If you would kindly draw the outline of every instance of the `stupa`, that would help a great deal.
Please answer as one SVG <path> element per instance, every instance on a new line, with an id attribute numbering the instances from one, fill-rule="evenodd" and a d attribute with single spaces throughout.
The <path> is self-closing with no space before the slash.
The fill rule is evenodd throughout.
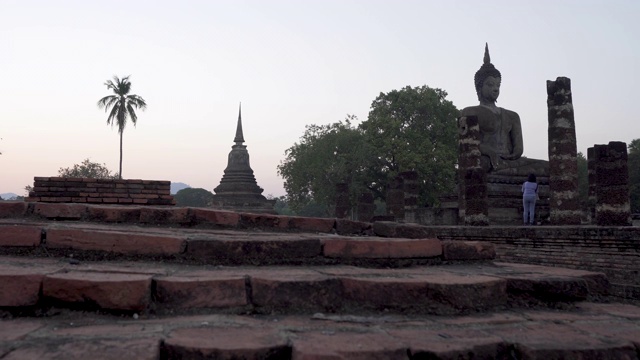
<path id="1" fill-rule="evenodd" d="M 268 213 L 275 214 L 274 206 L 276 200 L 268 200 L 262 195 L 263 189 L 258 186 L 252 169 L 250 165 L 249 156 L 243 134 L 241 114 L 241 104 L 240 106 L 236 132 L 232 149 L 228 156 L 228 164 L 219 185 L 214 189 L 215 195 L 213 196 L 212 207 L 222 209 L 237 211 L 260 213 Z"/>

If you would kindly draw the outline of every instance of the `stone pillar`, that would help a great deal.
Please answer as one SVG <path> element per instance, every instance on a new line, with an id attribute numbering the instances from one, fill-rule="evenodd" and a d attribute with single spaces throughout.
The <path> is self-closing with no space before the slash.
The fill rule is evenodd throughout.
<path id="1" fill-rule="evenodd" d="M 350 209 L 349 194 L 349 185 L 345 183 L 337 183 L 336 186 L 335 214 L 336 218 L 342 219 L 347 217 Z"/>
<path id="2" fill-rule="evenodd" d="M 393 181 L 389 185 L 387 190 L 386 201 L 386 205 L 387 215 L 393 216 L 395 219 L 395 221 L 404 221 L 404 200 L 403 181 L 402 177 L 396 176 Z"/>
<path id="3" fill-rule="evenodd" d="M 568 225 L 581 223 L 581 213 L 579 201 L 576 140 L 574 115 L 572 102 L 571 85 L 570 79 L 565 77 L 559 77 L 554 81 L 547 81 L 548 129 L 549 155 L 550 212 L 550 220 L 552 225 Z"/>
<path id="4" fill-rule="evenodd" d="M 593 149 L 595 164 L 596 210 L 595 210 L 596 224 L 600 226 L 632 226 L 630 207 L 627 145 L 623 142 L 611 142 L 607 145 L 595 145 Z"/>
<path id="5" fill-rule="evenodd" d="M 364 192 L 359 195 L 357 209 L 358 213 L 358 221 L 370 222 L 374 215 L 375 210 L 374 197 L 371 192 Z"/>
<path id="6" fill-rule="evenodd" d="M 461 117 L 458 122 L 459 137 L 458 176 L 458 198 L 459 218 L 463 219 L 466 225 L 489 225 L 488 210 L 488 198 L 486 174 L 482 169 L 480 165 L 480 160 L 481 154 L 479 148 L 481 135 L 477 116 L 469 116 L 467 117 Z"/>
<path id="7" fill-rule="evenodd" d="M 595 208 L 596 210 L 596 168 L 595 149 L 592 147 L 587 149 L 587 158 L 588 180 L 588 211 L 589 219 L 591 224 L 596 224 Z"/>
<path id="8" fill-rule="evenodd" d="M 418 173 L 415 171 L 407 171 L 400 174 L 403 180 L 404 204 L 404 221 L 410 223 L 416 223 L 416 213 L 418 206 L 419 187 L 418 180 Z"/>

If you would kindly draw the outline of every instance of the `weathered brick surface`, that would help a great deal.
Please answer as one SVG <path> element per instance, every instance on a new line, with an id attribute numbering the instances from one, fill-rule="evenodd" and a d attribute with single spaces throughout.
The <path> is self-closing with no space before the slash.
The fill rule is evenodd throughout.
<path id="1" fill-rule="evenodd" d="M 0 319 L 0 344 L 4 342 L 10 342 L 24 339 L 27 335 L 43 327 L 44 325 L 42 322 L 25 319 L 21 319 L 13 321 L 4 323 Z M 0 354 L 5 355 L 1 352 L 0 350 Z"/>
<path id="2" fill-rule="evenodd" d="M 320 218 L 298 217 L 281 217 L 287 220 L 280 223 L 289 229 L 307 232 L 316 232 L 329 233 L 334 229 L 336 220 L 328 218 Z"/>
<path id="3" fill-rule="evenodd" d="M 47 275 L 43 281 L 43 296 L 65 302 L 95 304 L 101 308 L 111 310 L 123 310 L 140 311 L 146 309 L 150 302 L 152 276 L 147 275 L 116 273 L 69 271 L 71 272 Z"/>
<path id="4" fill-rule="evenodd" d="M 384 237 L 397 238 L 434 238 L 436 233 L 432 228 L 413 224 L 400 224 L 395 222 L 383 221 L 378 221 L 373 223 L 373 231 L 375 235 Z"/>
<path id="5" fill-rule="evenodd" d="M 464 312 L 473 309 L 484 309 L 506 304 L 507 294 L 506 282 L 492 277 L 478 276 L 465 276 L 453 274 L 438 274 L 398 278 L 383 276 L 374 278 L 366 277 L 346 277 L 342 280 L 344 289 L 345 299 L 365 307 L 378 310 L 389 309 L 413 312 L 423 312 L 443 314 L 452 314 Z"/>
<path id="6" fill-rule="evenodd" d="M 41 269 L 31 269 L 13 266 L 0 265 L 0 307 L 34 306 L 39 300 L 39 294 L 43 278 L 46 272 Z"/>
<path id="7" fill-rule="evenodd" d="M 47 177 L 35 177 L 33 190 L 26 199 L 27 202 L 76 203 L 121 204 L 166 205 L 176 205 L 170 193 L 170 181 L 107 179 L 77 178 Z"/>
<path id="8" fill-rule="evenodd" d="M 328 257 L 361 258 L 424 258 L 437 257 L 442 254 L 442 246 L 440 240 L 436 239 L 396 239 L 390 240 L 382 238 L 375 239 L 335 237 L 337 238 L 327 238 L 322 240 L 323 246 L 323 254 Z"/>
<path id="9" fill-rule="evenodd" d="M 318 257 L 322 254 L 320 240 L 311 238 L 299 238 L 283 236 L 281 237 L 263 238 L 244 235 L 245 236 L 219 236 L 215 239 L 194 237 L 187 240 L 186 256 L 195 259 L 206 260 L 210 259 L 210 263 L 235 265 L 242 264 L 267 264 L 297 262 Z"/>
<path id="10" fill-rule="evenodd" d="M 367 222 L 358 221 L 354 221 L 346 219 L 336 219 L 335 224 L 336 232 L 341 235 L 355 235 L 353 234 L 370 235 L 372 232 L 372 227 L 371 223 Z"/>
<path id="11" fill-rule="evenodd" d="M 175 208 L 144 207 L 140 209 L 140 222 L 150 224 L 188 224 L 192 222 L 190 215 L 190 209 L 185 207 Z"/>
<path id="12" fill-rule="evenodd" d="M 43 228 L 41 226 L 31 225 L 20 225 L 0 224 L 0 246 L 9 246 L 32 247 L 40 245 L 42 232 Z"/>
<path id="13" fill-rule="evenodd" d="M 194 223 L 198 224 L 211 225 L 221 226 L 228 227 L 235 227 L 239 224 L 240 217 L 239 213 L 228 211 L 216 210 L 212 209 L 196 208 L 192 208 L 191 211 L 193 218 Z"/>
<path id="14" fill-rule="evenodd" d="M 395 339 L 398 343 L 402 344 L 409 349 L 409 353 L 412 359 L 498 359 L 508 353 L 509 349 L 508 345 L 504 340 L 485 331 L 472 329 L 444 329 L 437 331 L 422 329 L 408 329 L 392 330 L 388 332 L 388 335 Z M 469 321 L 465 317 L 463 321 Z"/>
<path id="15" fill-rule="evenodd" d="M 245 279 L 242 274 L 236 275 L 219 275 L 215 272 L 200 272 L 194 273 L 182 274 L 178 276 L 173 276 L 159 277 L 154 279 L 155 285 L 155 296 L 157 301 L 164 306 L 176 309 L 230 307 L 234 307 L 247 305 L 247 296 L 245 286 Z"/>
<path id="16" fill-rule="evenodd" d="M 334 312 L 342 307 L 342 292 L 340 280 L 319 273 L 303 269 L 291 269 L 287 271 L 266 271 L 251 276 L 252 301 L 259 311 L 269 313 L 273 311 L 291 313 L 306 311 Z"/>
<path id="17" fill-rule="evenodd" d="M 276 215 L 266 214 L 240 213 L 240 217 L 239 226 L 246 228 L 276 228 L 281 227 L 282 217 Z"/>
<path id="18" fill-rule="evenodd" d="M 28 208 L 28 203 L 21 201 L 0 201 L 0 218 L 22 217 L 27 214 Z"/>
<path id="19" fill-rule="evenodd" d="M 58 340 L 54 338 L 50 342 L 27 347 L 20 347 L 10 352 L 4 359 L 12 360 L 27 359 L 50 360 L 60 359 L 71 360 L 84 360 L 88 358 L 106 360 L 121 360 L 126 359 L 155 360 L 159 358 L 160 350 L 160 344 L 158 338 L 144 338 L 131 340 L 126 338 L 114 339 L 94 339 L 86 340 L 81 338 L 72 340 L 63 338 Z"/>
<path id="20" fill-rule="evenodd" d="M 186 242 L 182 236 L 156 235 L 150 234 L 92 230 L 74 229 L 59 229 L 53 228 L 47 230 L 47 247 L 54 248 L 68 248 L 82 250 L 95 250 L 125 254 L 157 254 L 162 255 L 179 254 L 185 251 Z"/>
<path id="21" fill-rule="evenodd" d="M 50 219 L 55 219 L 78 220 L 82 218 L 86 213 L 87 209 L 87 205 L 77 204 L 68 204 L 46 203 L 35 203 L 33 211 L 34 215 L 38 215 L 45 218 Z"/>
<path id="22" fill-rule="evenodd" d="M 382 332 L 370 332 L 365 334 L 354 332 L 326 333 L 325 332 L 307 332 L 302 336 L 293 340 L 293 348 L 292 359 L 299 360 L 344 359 L 362 360 L 377 359 L 408 359 L 407 352 L 405 346 L 392 337 Z"/>
<path id="23" fill-rule="evenodd" d="M 442 241 L 443 255 L 443 260 L 493 260 L 496 256 L 495 246 L 489 242 L 471 241 Z"/>
<path id="24" fill-rule="evenodd" d="M 515 329 L 497 329 L 491 333 L 515 344 L 515 357 L 521 359 L 540 359 L 545 358 L 568 359 L 633 359 L 637 357 L 636 349 L 629 341 L 613 338 L 604 339 L 587 335 L 573 327 L 562 324 L 535 324 L 531 325 L 523 325 Z"/>
<path id="25" fill-rule="evenodd" d="M 140 221 L 141 208 L 133 206 L 92 206 L 87 206 L 87 219 L 91 221 L 126 223 L 136 223 Z"/>
<path id="26" fill-rule="evenodd" d="M 272 329 L 254 328 L 249 331 L 243 328 L 223 327 L 222 328 L 180 329 L 173 331 L 163 343 L 163 352 L 168 359 L 261 359 L 270 360 L 289 359 L 291 355 L 291 349 L 285 337 L 281 336 L 279 332 Z"/>

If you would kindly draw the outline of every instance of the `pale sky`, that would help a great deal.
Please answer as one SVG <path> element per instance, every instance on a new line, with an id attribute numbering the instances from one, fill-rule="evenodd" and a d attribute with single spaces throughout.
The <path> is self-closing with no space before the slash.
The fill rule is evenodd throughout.
<path id="1" fill-rule="evenodd" d="M 118 171 L 119 141 L 117 130 L 106 125 L 107 114 L 96 106 L 97 100 L 110 93 L 103 84 L 114 75 L 131 75 L 132 93 L 142 96 L 148 103 L 148 110 L 138 113 L 138 126 L 127 125 L 124 135 L 123 177 L 134 179 L 169 180 L 211 190 L 220 183 L 233 142 L 240 101 L 242 105 L 244 135 L 254 174 L 265 195 L 284 196 L 283 181 L 277 174 L 277 166 L 285 157 L 283 153 L 303 136 L 306 124 L 329 124 L 344 119 L 348 113 L 366 121 L 371 103 L 379 94 L 409 85 L 442 88 L 458 109 L 478 104 L 473 83 L 474 72 L 481 66 L 485 42 L 489 43 L 492 62 L 503 75 L 499 106 L 518 112 L 523 124 L 526 157 L 548 159 L 546 81 L 562 76 L 571 77 L 578 147 L 584 154 L 591 145 L 640 138 L 640 122 L 635 111 L 640 100 L 640 0 L 592 1 L 588 0 L 480 1 L 377 0 L 217 1 L 112 0 L 106 1 L 0 0 L 0 190 L 24 195 L 23 186 L 33 184 L 33 176 L 55 176 L 60 167 L 69 167 L 87 158 Z"/>

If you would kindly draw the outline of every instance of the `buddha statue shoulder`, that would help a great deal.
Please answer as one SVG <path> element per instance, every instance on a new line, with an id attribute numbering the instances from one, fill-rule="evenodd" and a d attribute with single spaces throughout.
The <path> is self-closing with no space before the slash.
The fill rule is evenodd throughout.
<path id="1" fill-rule="evenodd" d="M 477 116 L 480 129 L 480 139 L 481 165 L 488 174 L 528 176 L 532 172 L 538 176 L 548 176 L 548 161 L 522 157 L 523 151 L 523 137 L 520 117 L 516 112 L 496 106 L 496 102 L 500 93 L 501 73 L 491 64 L 487 45 L 485 49 L 483 66 L 477 71 L 474 78 L 475 86 L 480 105 L 463 108 L 461 115 L 461 120 L 468 116 Z"/>

